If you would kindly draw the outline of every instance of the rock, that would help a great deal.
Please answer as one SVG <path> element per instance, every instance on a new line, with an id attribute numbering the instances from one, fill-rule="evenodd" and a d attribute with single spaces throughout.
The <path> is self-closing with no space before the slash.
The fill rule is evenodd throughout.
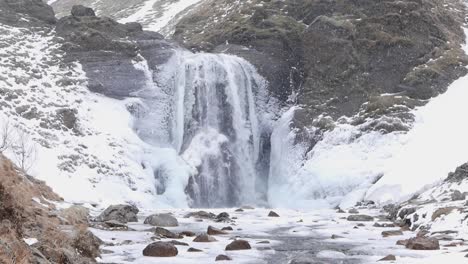
<path id="1" fill-rule="evenodd" d="M 170 241 L 168 242 L 170 243 L 177 246 L 177 245 L 180 246 L 189 246 L 189 244 L 184 242 L 182 242 L 175 240 Z"/>
<path id="2" fill-rule="evenodd" d="M 194 218 L 207 219 L 213 219 L 217 216 L 215 214 L 204 211 L 199 211 L 197 212 L 191 212 L 186 215 L 185 218 L 194 217 Z"/>
<path id="3" fill-rule="evenodd" d="M 228 233 L 222 230 L 216 228 L 212 226 L 209 226 L 207 230 L 207 234 L 210 235 L 221 235 L 228 234 Z"/>
<path id="4" fill-rule="evenodd" d="M 348 213 L 351 214 L 359 214 L 359 211 L 357 209 L 353 208 L 349 210 Z"/>
<path id="5" fill-rule="evenodd" d="M 405 246 L 409 249 L 416 250 L 436 250 L 440 249 L 439 242 L 437 239 L 433 238 L 420 237 L 417 237 L 409 239 Z"/>
<path id="6" fill-rule="evenodd" d="M 331 237 L 331 239 L 336 239 L 343 238 L 345 237 L 341 236 L 333 234 Z"/>
<path id="7" fill-rule="evenodd" d="M 189 252 L 203 252 L 203 250 L 198 249 L 191 247 L 186 251 Z"/>
<path id="8" fill-rule="evenodd" d="M 347 218 L 348 221 L 372 221 L 375 219 L 371 216 L 365 215 L 349 215 Z"/>
<path id="9" fill-rule="evenodd" d="M 154 214 L 149 216 L 145 219 L 144 224 L 148 224 L 153 226 L 168 227 L 174 227 L 178 226 L 178 222 L 176 218 L 169 214 Z"/>
<path id="10" fill-rule="evenodd" d="M 347 213 L 345 211 L 339 208 L 336 210 L 338 211 L 336 212 L 341 214 L 342 213 Z"/>
<path id="11" fill-rule="evenodd" d="M 391 223 L 385 223 L 381 224 L 376 222 L 373 226 L 375 227 L 384 228 L 395 227 L 395 225 Z"/>
<path id="12" fill-rule="evenodd" d="M 218 255 L 215 260 L 216 261 L 229 261 L 233 259 L 226 255 Z"/>
<path id="13" fill-rule="evenodd" d="M 221 213 L 216 216 L 216 222 L 225 222 L 230 221 L 230 217 L 228 213 L 224 212 Z"/>
<path id="14" fill-rule="evenodd" d="M 245 211 L 241 208 L 237 209 L 236 208 L 235 212 L 243 212 Z"/>
<path id="15" fill-rule="evenodd" d="M 94 259 L 98 257 L 100 257 L 100 253 L 99 248 L 104 242 L 96 236 L 90 231 L 89 230 L 81 229 L 83 230 L 79 230 L 75 231 L 75 234 L 73 238 L 73 246 L 79 251 L 81 255 Z"/>
<path id="16" fill-rule="evenodd" d="M 221 230 L 229 231 L 233 231 L 233 228 L 230 226 L 226 226 L 228 227 L 223 227 Z"/>
<path id="17" fill-rule="evenodd" d="M 72 16 L 79 17 L 89 16 L 94 17 L 96 16 L 94 10 L 91 8 L 86 7 L 82 5 L 75 5 L 74 7 L 73 5 L 71 12 Z"/>
<path id="18" fill-rule="evenodd" d="M 416 212 L 416 208 L 404 208 L 400 210 L 398 214 L 398 217 L 402 219 L 405 219 L 407 215 L 414 214 L 412 213 Z"/>
<path id="19" fill-rule="evenodd" d="M 270 241 L 266 240 L 262 241 L 256 243 L 258 244 L 270 244 Z"/>
<path id="20" fill-rule="evenodd" d="M 466 198 L 466 194 L 464 193 L 459 192 L 461 191 L 455 190 L 451 195 L 451 196 L 452 201 L 456 201 L 465 200 Z"/>
<path id="21" fill-rule="evenodd" d="M 217 240 L 213 237 L 206 234 L 200 234 L 202 235 L 198 235 L 193 241 L 194 242 L 204 242 L 202 243 L 211 242 L 216 242 Z"/>
<path id="22" fill-rule="evenodd" d="M 401 245 L 406 246 L 406 245 L 408 242 L 408 240 L 406 239 L 404 240 L 398 240 L 396 243 L 396 245 Z"/>
<path id="23" fill-rule="evenodd" d="M 188 231 L 184 231 L 180 233 L 182 235 L 188 237 L 194 237 L 196 234 L 194 232 Z"/>
<path id="24" fill-rule="evenodd" d="M 65 219 L 68 223 L 69 224 L 75 225 L 80 224 L 88 224 L 89 209 L 79 205 L 72 205 L 71 207 L 64 209 L 59 212 L 59 216 Z"/>
<path id="25" fill-rule="evenodd" d="M 241 207 L 241 209 L 248 210 L 254 210 L 255 208 L 251 206 L 245 205 Z"/>
<path id="26" fill-rule="evenodd" d="M 143 251 L 143 256 L 158 257 L 172 257 L 177 256 L 178 252 L 177 248 L 171 243 L 167 242 L 156 242 L 149 244 Z"/>
<path id="27" fill-rule="evenodd" d="M 110 220 L 103 223 L 105 224 L 105 225 L 110 228 L 127 229 L 128 229 L 128 226 L 125 224 L 115 220 Z"/>
<path id="28" fill-rule="evenodd" d="M 247 250 L 251 249 L 251 247 L 248 241 L 244 240 L 234 240 L 234 241 L 230 243 L 230 244 L 226 246 L 225 250 L 229 251 L 240 250 Z"/>
<path id="29" fill-rule="evenodd" d="M 379 260 L 380 261 L 395 261 L 396 259 L 397 258 L 393 255 L 387 255 L 387 256 Z"/>
<path id="30" fill-rule="evenodd" d="M 431 232 L 427 231 L 428 230 L 420 230 L 417 234 L 416 236 L 419 237 L 424 237 Z"/>
<path id="31" fill-rule="evenodd" d="M 433 221 L 443 215 L 447 215 L 451 213 L 452 211 L 456 209 L 456 207 L 443 207 L 445 208 L 440 208 L 434 211 L 434 213 L 432 215 L 431 220 Z"/>
<path id="32" fill-rule="evenodd" d="M 447 179 L 444 181 L 451 182 L 460 182 L 464 180 L 464 179 L 468 179 L 468 163 L 466 163 L 456 168 L 455 172 L 453 172 L 449 173 Z"/>
<path id="33" fill-rule="evenodd" d="M 279 216 L 276 212 L 272 211 L 270 211 L 268 215 L 268 217 L 279 217 Z"/>
<path id="34" fill-rule="evenodd" d="M 138 208 L 132 205 L 113 205 L 111 206 L 110 206 L 105 210 L 97 217 L 97 221 L 105 222 L 106 221 L 115 220 L 122 223 L 133 222 L 138 222 L 137 215 L 139 211 Z"/>
<path id="35" fill-rule="evenodd" d="M 396 236 L 404 235 L 403 234 L 403 232 L 399 230 L 390 230 L 388 231 L 384 231 L 381 233 L 383 237 Z"/>
<path id="36" fill-rule="evenodd" d="M 155 230 L 155 234 L 157 234 L 163 237 L 177 239 L 182 238 L 182 236 L 178 234 L 176 234 L 166 229 L 159 227 L 158 226 Z"/>

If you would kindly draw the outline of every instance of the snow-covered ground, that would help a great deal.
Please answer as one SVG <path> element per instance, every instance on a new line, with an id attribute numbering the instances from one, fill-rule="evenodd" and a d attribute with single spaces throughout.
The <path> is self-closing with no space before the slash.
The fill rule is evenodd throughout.
<path id="1" fill-rule="evenodd" d="M 140 222 L 128 226 L 136 231 L 108 231 L 93 229 L 93 232 L 107 243 L 113 243 L 103 247 L 110 253 L 103 254 L 100 261 L 106 263 L 214 263 L 217 255 L 225 254 L 233 258 L 232 263 L 288 263 L 292 260 L 324 261 L 326 263 L 373 263 L 390 254 L 395 255 L 397 260 L 393 262 L 405 264 L 420 263 L 440 263 L 441 259 L 455 263 L 463 263 L 467 261 L 465 257 L 468 245 L 449 247 L 443 246 L 461 240 L 447 241 L 441 241 L 441 250 L 425 251 L 410 250 L 396 244 L 397 240 L 415 237 L 416 233 L 404 230 L 403 235 L 386 237 L 381 236 L 382 231 L 399 230 L 395 227 L 391 228 L 373 227 L 374 223 L 391 223 L 384 220 L 379 220 L 378 216 L 382 214 L 378 209 L 369 209 L 359 208 L 360 214 L 375 215 L 375 220 L 370 222 L 351 222 L 345 219 L 350 214 L 344 213 L 337 213 L 330 209 L 310 211 L 306 210 L 274 209 L 281 217 L 268 217 L 269 209 L 246 209 L 242 212 L 237 212 L 233 209 L 205 209 L 216 214 L 227 211 L 234 220 L 229 223 L 217 223 L 211 220 L 197 220 L 193 218 L 183 218 L 187 213 L 197 210 L 158 210 L 157 213 L 171 213 L 179 220 L 179 226 L 168 229 L 174 232 L 192 231 L 198 234 L 205 233 L 209 225 L 219 228 L 231 226 L 234 230 L 225 235 L 215 236 L 218 241 L 210 243 L 199 243 L 193 242 L 193 237 L 187 237 L 177 240 L 189 244 L 189 246 L 177 246 L 179 253 L 176 257 L 166 258 L 143 257 L 142 250 L 151 243 L 153 234 L 150 230 L 151 226 L 142 224 L 144 216 L 155 212 L 147 211 L 140 213 Z M 249 241 L 252 246 L 252 250 L 234 251 L 224 251 L 225 246 L 235 237 Z M 190 246 L 204 251 L 195 253 L 186 252 Z M 457 239 L 468 238 L 468 232 L 458 234 Z M 258 243 L 261 241 L 270 241 L 266 244 Z M 174 239 L 164 239 L 161 241 L 170 241 Z M 365 226 L 356 226 L 360 223 Z"/>

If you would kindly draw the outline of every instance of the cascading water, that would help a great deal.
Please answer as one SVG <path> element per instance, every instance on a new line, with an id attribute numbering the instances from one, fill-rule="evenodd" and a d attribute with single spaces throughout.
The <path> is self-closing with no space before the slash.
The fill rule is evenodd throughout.
<path id="1" fill-rule="evenodd" d="M 145 115 L 138 120 L 137 129 L 141 137 L 147 142 L 159 147 L 172 147 L 193 170 L 184 191 L 191 197 L 190 205 L 198 207 L 211 207 L 232 206 L 244 203 L 254 203 L 257 199 L 256 183 L 259 179 L 256 167 L 260 151 L 260 131 L 254 94 L 263 88 L 265 81 L 256 72 L 253 66 L 244 60 L 235 56 L 210 54 L 194 54 L 179 50 L 159 71 L 154 84 L 149 83 L 146 88 L 138 93 L 139 98 L 143 98 L 147 109 Z M 160 165 L 155 171 L 161 183 L 179 175 L 160 175 L 169 170 L 166 166 L 163 170 Z M 145 64 L 138 63 L 139 68 L 144 71 L 149 71 Z M 170 146 L 166 142 L 171 142 Z"/>

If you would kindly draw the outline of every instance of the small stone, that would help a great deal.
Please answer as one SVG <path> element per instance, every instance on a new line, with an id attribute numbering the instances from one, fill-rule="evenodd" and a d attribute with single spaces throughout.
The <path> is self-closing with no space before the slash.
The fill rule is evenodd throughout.
<path id="1" fill-rule="evenodd" d="M 215 260 L 216 261 L 228 261 L 232 260 L 229 256 L 225 255 L 218 255 Z"/>
<path id="2" fill-rule="evenodd" d="M 370 216 L 366 215 L 361 215 L 358 214 L 354 215 L 349 215 L 347 218 L 348 221 L 362 221 L 360 222 L 369 221 L 373 221 L 374 218 Z"/>
<path id="3" fill-rule="evenodd" d="M 198 249 L 191 247 L 186 251 L 189 252 L 203 252 L 203 250 Z"/>
<path id="4" fill-rule="evenodd" d="M 388 231 L 384 231 L 381 233 L 383 237 L 396 236 L 404 235 L 403 234 L 403 232 L 399 230 L 390 230 Z"/>
<path id="5" fill-rule="evenodd" d="M 362 223 L 358 223 L 357 226 L 360 227 L 364 227 L 366 225 Z"/>
<path id="6" fill-rule="evenodd" d="M 393 255 L 387 255 L 387 256 L 379 260 L 380 261 L 395 261 L 396 259 L 397 258 Z"/>
<path id="7" fill-rule="evenodd" d="M 229 251 L 238 250 L 247 250 L 251 249 L 251 247 L 248 241 L 244 240 L 234 240 L 234 241 L 230 243 L 230 244 L 226 246 L 225 250 Z"/>
<path id="8" fill-rule="evenodd" d="M 279 217 L 279 216 L 276 212 L 272 211 L 270 211 L 268 215 L 268 217 Z"/>
<path id="9" fill-rule="evenodd" d="M 216 242 L 217 240 L 213 237 L 206 234 L 200 234 L 202 235 L 198 235 L 193 241 L 194 242 L 201 242 L 205 243 L 210 242 Z"/>
<path id="10" fill-rule="evenodd" d="M 209 235 L 222 235 L 227 234 L 227 232 L 219 229 L 212 226 L 208 226 L 207 233 Z"/>
<path id="11" fill-rule="evenodd" d="M 177 255 L 178 251 L 176 247 L 171 243 L 167 242 L 154 242 L 146 247 L 143 251 L 143 255 L 145 256 L 158 257 L 173 257 Z"/>
<path id="12" fill-rule="evenodd" d="M 433 238 L 420 237 L 416 237 L 408 240 L 406 244 L 406 248 L 414 250 L 436 250 L 440 249 L 439 242 L 437 239 Z"/>

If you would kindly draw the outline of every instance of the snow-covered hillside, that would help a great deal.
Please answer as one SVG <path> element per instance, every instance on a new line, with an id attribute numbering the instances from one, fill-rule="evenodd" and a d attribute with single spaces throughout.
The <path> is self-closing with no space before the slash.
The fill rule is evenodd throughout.
<path id="1" fill-rule="evenodd" d="M 142 24 L 145 29 L 158 32 L 166 36 L 170 36 L 174 31 L 175 26 L 182 17 L 203 0 L 132 0 L 126 1 L 104 0 L 49 0 L 48 2 L 54 9 L 58 17 L 69 15 L 73 5 L 79 4 L 92 7 L 99 16 L 108 16 L 122 23 L 133 22 L 138 22 Z"/>

